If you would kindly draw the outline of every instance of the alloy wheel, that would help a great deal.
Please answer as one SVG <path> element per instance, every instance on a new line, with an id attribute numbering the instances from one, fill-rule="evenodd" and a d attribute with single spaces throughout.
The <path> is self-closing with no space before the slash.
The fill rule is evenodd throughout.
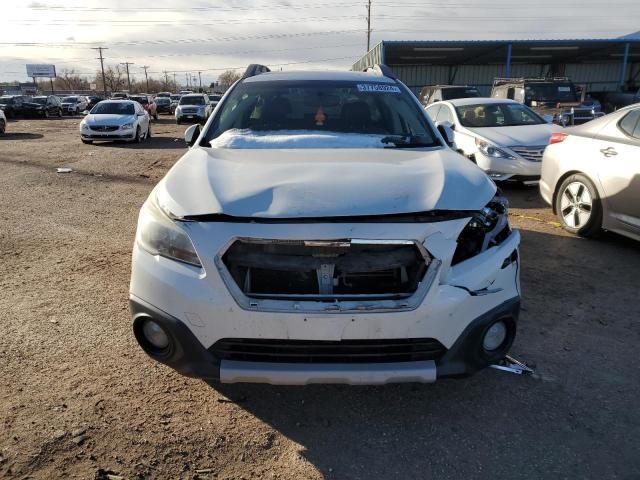
<path id="1" fill-rule="evenodd" d="M 578 229 L 587 224 L 591 216 L 593 200 L 587 186 L 577 180 L 568 184 L 562 193 L 560 208 L 562 217 L 567 226 Z"/>

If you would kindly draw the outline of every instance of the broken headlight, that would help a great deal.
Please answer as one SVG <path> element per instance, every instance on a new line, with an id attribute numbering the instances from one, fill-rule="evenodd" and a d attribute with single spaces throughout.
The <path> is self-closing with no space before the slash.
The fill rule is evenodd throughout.
<path id="1" fill-rule="evenodd" d="M 141 247 L 153 255 L 159 255 L 171 259 L 197 266 L 201 266 L 201 262 L 189 237 L 157 204 L 154 198 L 150 198 L 144 204 L 139 217 L 136 239 Z"/>
<path id="2" fill-rule="evenodd" d="M 474 215 L 460 234 L 457 240 L 457 247 L 452 260 L 452 266 L 472 257 L 494 246 L 498 245 L 508 237 L 511 231 L 508 222 L 508 200 L 504 197 L 497 195 L 485 207 Z"/>

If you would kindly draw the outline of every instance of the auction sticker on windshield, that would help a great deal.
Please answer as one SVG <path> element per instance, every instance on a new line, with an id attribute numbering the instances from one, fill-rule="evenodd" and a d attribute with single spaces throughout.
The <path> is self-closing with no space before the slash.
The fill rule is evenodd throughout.
<path id="1" fill-rule="evenodd" d="M 357 88 L 359 92 L 366 92 L 389 93 L 399 93 L 401 92 L 399 87 L 393 85 L 375 84 L 357 84 Z"/>

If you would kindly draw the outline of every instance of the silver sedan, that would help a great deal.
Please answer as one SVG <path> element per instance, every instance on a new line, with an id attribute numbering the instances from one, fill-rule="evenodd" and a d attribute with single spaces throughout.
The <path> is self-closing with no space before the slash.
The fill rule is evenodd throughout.
<path id="1" fill-rule="evenodd" d="M 640 241 L 640 103 L 582 125 L 553 134 L 543 156 L 540 191 L 545 201 L 551 205 L 565 230 L 584 237 L 594 236 L 604 228 Z"/>

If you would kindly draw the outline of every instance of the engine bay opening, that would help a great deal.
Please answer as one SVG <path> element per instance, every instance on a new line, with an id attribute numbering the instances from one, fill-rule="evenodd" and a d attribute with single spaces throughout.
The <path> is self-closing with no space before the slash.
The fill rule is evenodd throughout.
<path id="1" fill-rule="evenodd" d="M 247 296 L 257 298 L 327 301 L 358 299 L 396 299 L 409 297 L 416 291 L 427 270 L 429 262 L 414 242 L 406 241 L 361 241 L 347 240 L 325 241 L 296 241 L 240 239 L 235 241 L 222 257 L 223 262 L 239 288 Z"/>

